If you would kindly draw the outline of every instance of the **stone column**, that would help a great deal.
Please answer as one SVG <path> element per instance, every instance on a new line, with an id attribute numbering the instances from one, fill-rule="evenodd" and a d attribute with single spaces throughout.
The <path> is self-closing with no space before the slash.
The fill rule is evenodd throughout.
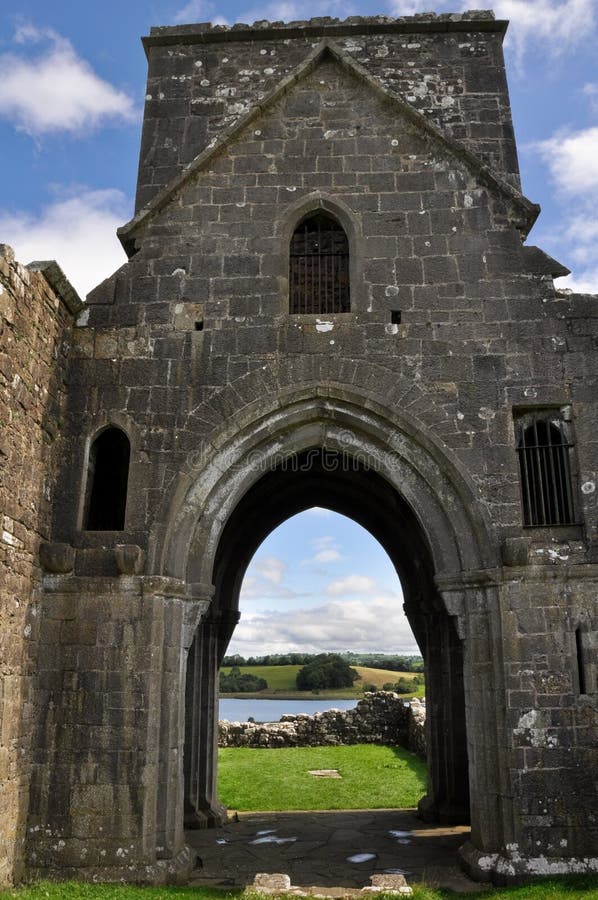
<path id="1" fill-rule="evenodd" d="M 219 826 L 226 820 L 226 811 L 219 801 L 217 795 L 218 685 L 218 675 L 221 662 L 239 616 L 237 611 L 233 613 L 212 614 L 201 620 L 190 651 L 186 693 L 185 784 L 185 827 L 192 829 Z"/>
<path id="2" fill-rule="evenodd" d="M 189 651 L 200 620 L 210 607 L 210 589 L 198 592 L 195 584 L 194 596 L 186 598 L 180 606 L 170 632 L 170 637 L 165 633 L 166 643 L 164 673 L 161 696 L 160 748 L 157 834 L 156 838 L 158 858 L 168 859 L 177 854 L 184 845 L 184 784 L 185 702 L 186 679 Z"/>
<path id="3" fill-rule="evenodd" d="M 478 881 L 489 878 L 473 860 L 492 858 L 508 839 L 513 800 L 510 784 L 510 775 L 504 751 L 505 737 L 504 638 L 504 625 L 501 612 L 500 591 L 493 572 L 471 573 L 466 584 L 460 579 L 443 583 L 442 596 L 447 608 L 453 615 L 463 642 L 464 658 L 463 665 L 471 813 L 471 839 L 460 851 L 465 865 Z"/>
<path id="4" fill-rule="evenodd" d="M 508 565 L 493 575 L 494 584 L 469 588 L 464 596 L 471 659 L 469 663 L 468 732 L 478 748 L 474 773 L 477 814 L 469 845 L 462 849 L 463 862 L 475 878 L 502 883 L 536 876 L 598 871 L 598 830 L 594 820 L 598 798 L 595 782 L 587 775 L 598 766 L 598 710 L 594 684 L 581 690 L 578 675 L 580 662 L 576 645 L 576 630 L 582 621 L 589 635 L 598 635 L 596 608 L 598 569 L 593 566 L 565 565 L 550 543 L 533 566 L 508 557 Z"/>
<path id="5" fill-rule="evenodd" d="M 426 821 L 454 824 L 469 822 L 469 794 L 464 696 L 463 689 L 463 659 L 462 646 L 453 621 L 446 613 L 438 612 L 424 615 L 425 648 L 424 653 L 426 672 L 426 719 L 428 778 L 428 791 L 418 806 L 419 815 Z"/>
<path id="6" fill-rule="evenodd" d="M 27 858 L 30 876 L 158 882 L 186 876 L 195 860 L 182 841 L 182 783 L 180 767 L 182 724 L 183 625 L 188 602 L 184 584 L 173 579 L 149 576 L 85 577 L 52 575 L 45 578 L 40 629 L 39 677 L 36 689 L 37 725 L 28 830 Z"/>

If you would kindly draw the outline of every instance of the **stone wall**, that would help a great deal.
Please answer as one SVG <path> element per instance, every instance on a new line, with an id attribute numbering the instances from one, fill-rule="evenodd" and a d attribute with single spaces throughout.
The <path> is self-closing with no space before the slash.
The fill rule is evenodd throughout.
<path id="1" fill-rule="evenodd" d="M 38 562 L 39 543 L 48 538 L 50 491 L 56 464 L 64 400 L 64 374 L 69 345 L 67 334 L 79 301 L 55 263 L 39 263 L 27 268 L 15 261 L 13 250 L 0 244 L 0 793 L 2 798 L 0 820 L 0 884 L 10 883 L 21 871 L 24 834 L 29 788 L 29 755 L 33 722 L 36 712 L 33 695 L 33 679 L 38 636 L 41 572 Z"/>
<path id="2" fill-rule="evenodd" d="M 470 808 L 478 877 L 510 877 L 538 873 L 538 856 L 549 858 L 552 873 L 597 869 L 596 798 L 580 779 L 596 767 L 597 485 L 595 300 L 556 293 L 551 279 L 566 270 L 540 250 L 523 244 L 539 209 L 519 194 L 501 47 L 504 26 L 477 12 L 465 18 L 370 21 L 217 31 L 193 26 L 155 31 L 145 43 L 151 63 L 137 200 L 146 205 L 119 233 L 132 258 L 91 294 L 73 341 L 61 468 L 55 495 L 52 541 L 70 547 L 75 569 L 47 577 L 43 657 L 53 684 L 41 681 L 40 701 L 60 710 L 40 720 L 31 805 L 31 856 L 32 871 L 79 869 L 89 877 L 121 876 L 119 851 L 134 843 L 123 877 L 144 878 L 142 869 L 179 854 L 182 798 L 176 758 L 193 759 L 184 801 L 214 821 L 214 709 L 217 666 L 236 619 L 243 569 L 271 528 L 310 505 L 327 507 L 354 518 L 382 542 L 401 578 L 407 614 L 426 662 L 430 820 L 464 821 Z M 570 433 L 575 515 L 569 526 L 524 526 L 515 422 L 536 411 L 560 417 Z M 348 233 L 352 312 L 318 317 L 289 314 L 290 238 L 305 214 L 331 213 Z M 122 427 L 132 444 L 125 529 L 101 534 L 81 528 L 89 443 L 107 425 Z M 196 645 L 186 721 L 169 673 L 186 671 L 176 600 L 206 605 Z M 135 595 L 117 558 L 122 544 L 140 547 Z M 109 748 L 86 737 L 94 722 L 106 729 Z M 135 671 L 112 680 L 132 660 L 141 662 L 142 684 L 135 685 Z M 117 754 L 134 745 L 139 770 Z M 127 640 L 109 653 L 121 626 Z M 98 862 L 85 868 L 90 846 Z"/>
<path id="3" fill-rule="evenodd" d="M 237 24 L 233 28 L 205 25 L 155 27 L 144 40 L 149 66 L 137 196 L 137 210 L 147 203 L 201 151 L 288 76 L 323 39 L 332 41 L 387 88 L 406 98 L 418 110 L 472 150 L 494 170 L 519 185 L 518 166 L 502 54 L 504 22 L 495 21 L 492 12 L 480 12 L 448 15 L 423 14 L 413 18 L 374 17 L 344 21 L 322 18 L 309 22 Z"/>
<path id="4" fill-rule="evenodd" d="M 343 711 L 334 709 L 314 714 L 284 715 L 278 723 L 233 722 L 219 721 L 219 745 L 223 747 L 287 747 L 358 744 L 363 743 L 398 745 L 425 757 L 425 703 L 417 699 L 406 701 L 392 691 L 368 692 L 355 708 Z"/>

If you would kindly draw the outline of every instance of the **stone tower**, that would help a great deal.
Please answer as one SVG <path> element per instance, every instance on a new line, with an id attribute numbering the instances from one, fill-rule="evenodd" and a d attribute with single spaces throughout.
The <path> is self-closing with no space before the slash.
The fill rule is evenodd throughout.
<path id="1" fill-rule="evenodd" d="M 130 261 L 92 293 L 72 335 L 57 470 L 46 473 L 52 490 L 52 529 L 40 552 L 46 575 L 37 594 L 38 627 L 32 653 L 33 752 L 26 767 L 28 835 L 25 860 L 30 873 L 156 881 L 183 876 L 190 864 L 183 825 L 217 825 L 222 819 L 215 768 L 216 673 L 239 615 L 238 595 L 246 565 L 265 536 L 288 516 L 314 505 L 327 506 L 362 523 L 384 546 L 402 579 L 405 609 L 426 662 L 429 787 L 419 811 L 428 821 L 471 822 L 471 838 L 460 854 L 477 879 L 512 880 L 534 874 L 598 870 L 596 808 L 597 733 L 598 553 L 596 494 L 596 298 L 556 293 L 552 278 L 568 271 L 536 247 L 523 244 L 539 210 L 521 194 L 502 52 L 506 24 L 485 11 L 458 15 L 311 21 L 298 23 L 155 28 L 145 40 L 149 69 L 135 217 L 119 231 Z"/>

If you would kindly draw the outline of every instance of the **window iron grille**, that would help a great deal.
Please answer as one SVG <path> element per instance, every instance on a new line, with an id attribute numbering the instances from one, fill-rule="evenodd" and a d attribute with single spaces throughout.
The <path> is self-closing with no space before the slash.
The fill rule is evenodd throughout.
<path id="1" fill-rule="evenodd" d="M 545 419 L 539 419 L 526 426 L 520 425 L 517 448 L 520 468 L 524 525 L 529 526 L 548 526 L 574 524 L 574 514 L 570 465 L 570 450 L 572 446 L 563 432 L 562 424 Z"/>
<path id="2" fill-rule="evenodd" d="M 331 216 L 319 212 L 306 218 L 298 225 L 292 237 L 290 249 L 290 313 L 295 314 L 328 314 L 350 312 L 349 251 L 347 236 L 341 225 Z"/>

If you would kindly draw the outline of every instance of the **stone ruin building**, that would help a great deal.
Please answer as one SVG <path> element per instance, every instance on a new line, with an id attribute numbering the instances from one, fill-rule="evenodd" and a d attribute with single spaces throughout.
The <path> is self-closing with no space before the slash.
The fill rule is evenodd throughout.
<path id="1" fill-rule="evenodd" d="M 1 644 L 0 881 L 36 876 L 159 881 L 184 877 L 194 860 L 185 843 L 185 825 L 218 825 L 225 813 L 217 798 L 215 756 L 217 671 L 238 617 L 239 589 L 247 563 L 265 536 L 288 516 L 317 504 L 353 517 L 381 542 L 401 576 L 407 614 L 426 662 L 429 787 L 419 812 L 429 822 L 472 822 L 461 860 L 475 878 L 500 882 L 550 873 L 598 871 L 597 788 L 598 498 L 598 298 L 556 291 L 552 279 L 568 270 L 525 240 L 540 210 L 521 193 L 502 51 L 506 23 L 479 11 L 452 15 L 153 28 L 144 40 L 149 66 L 135 217 L 118 231 L 130 260 L 91 293 L 84 307 L 55 262 L 20 266 L 7 246 L 0 257 L 0 638 Z"/>

